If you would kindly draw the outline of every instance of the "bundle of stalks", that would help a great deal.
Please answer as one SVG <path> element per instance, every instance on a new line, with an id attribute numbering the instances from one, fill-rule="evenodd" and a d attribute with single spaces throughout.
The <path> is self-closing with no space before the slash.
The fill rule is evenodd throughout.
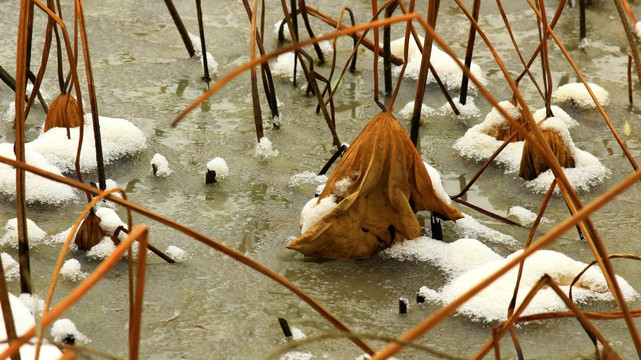
<path id="1" fill-rule="evenodd" d="M 97 244 L 102 240 L 105 235 L 104 231 L 100 228 L 100 219 L 95 213 L 93 208 L 83 221 L 82 225 L 79 228 L 74 241 L 79 250 L 87 251 Z"/>
<path id="2" fill-rule="evenodd" d="M 55 127 L 63 127 L 68 129 L 70 128 L 77 127 L 83 124 L 83 118 L 79 116 L 78 107 L 79 106 L 75 98 L 68 93 L 63 92 L 54 99 L 51 104 L 45 120 L 44 130 L 45 132 Z"/>
<path id="3" fill-rule="evenodd" d="M 531 142 L 525 139 L 521 162 L 519 176 L 527 180 L 531 180 L 535 178 L 541 173 L 550 168 L 542 154 L 535 150 Z M 565 142 L 563 137 L 559 133 L 553 129 L 548 128 L 541 131 L 544 139 L 550 147 L 561 167 L 566 168 L 571 168 L 575 167 L 575 163 L 572 150 L 573 146 Z"/>

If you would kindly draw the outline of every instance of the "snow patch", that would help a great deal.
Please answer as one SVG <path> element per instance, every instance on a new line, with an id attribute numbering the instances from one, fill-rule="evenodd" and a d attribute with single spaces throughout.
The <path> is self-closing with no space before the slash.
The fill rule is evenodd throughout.
<path id="1" fill-rule="evenodd" d="M 65 279 L 75 282 L 82 280 L 88 276 L 88 273 L 81 271 L 81 265 L 79 261 L 75 259 L 70 259 L 65 261 L 60 271 L 60 275 Z"/>
<path id="2" fill-rule="evenodd" d="M 559 87 L 552 93 L 552 100 L 556 103 L 570 102 L 572 105 L 583 108 L 597 108 L 596 104 L 590 95 L 587 89 L 583 83 L 570 83 Z M 599 103 L 603 106 L 607 106 L 609 103 L 609 93 L 602 87 L 596 84 L 587 82 L 588 85 L 594 94 Z"/>
<path id="3" fill-rule="evenodd" d="M 7 246 L 18 249 L 18 229 L 17 218 L 12 218 L 7 221 L 4 227 L 5 234 L 3 236 L 0 240 L 0 246 L 4 247 L 8 247 Z M 46 232 L 39 228 L 36 223 L 29 219 L 27 219 L 27 232 L 29 240 L 29 245 L 34 246 L 43 243 L 47 236 Z"/>

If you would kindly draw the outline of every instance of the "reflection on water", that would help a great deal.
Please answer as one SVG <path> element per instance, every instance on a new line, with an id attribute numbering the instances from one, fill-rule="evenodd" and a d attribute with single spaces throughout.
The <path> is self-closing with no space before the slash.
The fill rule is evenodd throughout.
<path id="1" fill-rule="evenodd" d="M 206 90 L 198 59 L 187 59 L 183 44 L 163 4 L 122 1 L 85 4 L 101 115 L 127 118 L 144 131 L 149 146 L 139 155 L 108 167 L 106 175 L 125 187 L 129 199 L 184 224 L 256 260 L 297 284 L 359 333 L 397 336 L 412 328 L 439 307 L 433 304 L 411 305 L 407 316 L 398 315 L 398 297 L 412 298 L 422 284 L 438 290 L 450 275 L 425 262 L 404 262 L 380 257 L 354 261 L 322 261 L 305 259 L 283 247 L 290 236 L 299 236 L 299 210 L 314 194 L 315 184 L 292 188 L 288 181 L 293 174 L 320 170 L 332 153 L 331 139 L 324 119 L 315 113 L 315 98 L 283 79 L 275 79 L 283 122 L 280 130 L 271 129 L 269 116 L 265 116 L 266 135 L 281 154 L 267 162 L 254 158 L 255 135 L 248 75 L 243 73 L 174 128 L 169 127 L 176 115 Z M 141 350 L 143 358 L 192 358 L 259 359 L 284 342 L 276 318 L 283 317 L 311 338 L 334 329 L 299 299 L 270 280 L 171 229 L 134 214 L 134 222 L 150 225 L 150 241 L 161 250 L 172 244 L 187 251 L 191 258 L 172 267 L 151 255 L 146 283 Z M 589 12 L 589 37 L 593 46 L 579 51 L 576 11 L 566 11 L 556 29 L 589 80 L 609 90 L 612 104 L 605 110 L 620 128 L 627 117 L 633 127 L 632 137 L 623 137 L 634 156 L 639 156 L 637 108 L 628 109 L 626 87 L 626 41 L 621 31 L 599 33 L 596 29 L 613 28 L 614 5 L 604 3 Z M 90 346 L 122 357 L 126 355 L 127 289 L 124 262 L 66 315 L 92 340 Z M 440 171 L 448 194 L 458 193 L 482 165 L 460 157 L 450 145 L 481 119 L 461 120 L 448 113 L 428 118 L 421 130 L 421 156 Z M 220 67 L 214 82 L 248 60 L 249 32 L 244 10 L 239 2 L 227 0 L 204 7 L 207 41 Z M 519 339 L 527 357 L 557 359 L 592 357 L 592 345 L 575 320 L 561 320 L 522 326 Z M 349 143 L 378 110 L 372 95 L 371 54 L 362 50 L 356 74 L 347 73 L 336 96 L 337 126 L 341 140 Z M 577 146 L 597 156 L 614 173 L 604 184 L 580 195 L 586 204 L 632 171 L 599 114 L 592 110 L 571 110 L 571 115 L 582 124 L 571 132 Z M 515 205 L 537 213 L 543 197 L 528 190 L 521 179 L 491 165 L 462 199 L 504 216 Z M 610 252 L 641 253 L 637 242 L 629 236 L 640 232 L 638 190 L 637 186 L 592 217 Z M 491 325 L 475 323 L 464 317 L 452 317 L 421 339 L 421 343 L 454 356 L 470 358 L 491 336 Z M 0 2 L 0 65 L 13 72 L 18 2 Z M 513 74 L 519 72 L 519 61 L 512 49 L 496 9 L 489 5 L 481 10 L 481 23 Z M 59 209 L 30 209 L 29 217 L 52 235 L 68 228 L 84 204 L 78 203 Z M 536 22 L 523 3 L 510 3 L 510 16 L 524 53 L 532 50 L 538 37 Z M 451 5 L 439 16 L 437 28 L 462 58 L 467 28 L 460 26 L 463 16 Z M 58 249 L 42 245 L 32 251 L 36 291 L 43 298 Z M 300 348 L 320 358 L 353 359 L 362 352 L 349 342 L 341 339 L 313 343 Z M 486 72 L 490 91 L 499 99 L 509 99 L 512 95 L 484 46 L 477 42 L 474 58 Z M 593 259 L 590 249 L 572 229 L 550 247 L 586 263 Z M 598 323 L 624 359 L 635 356 L 627 331 L 621 322 Z M 230 168 L 230 177 L 210 186 L 204 184 L 205 163 L 217 156 L 224 157 Z M 523 245 L 530 229 L 502 225 L 460 205 L 482 223 L 514 237 Z M 555 86 L 575 78 L 560 53 L 551 46 Z M 156 152 L 166 156 L 174 173 L 165 179 L 152 176 L 149 161 Z M 639 291 L 641 287 L 637 263 L 620 260 L 613 265 Z M 556 224 L 569 215 L 561 197 L 554 197 L 544 215 Z M 274 48 L 277 44 L 269 26 L 280 17 L 280 7 L 268 3 L 265 47 Z M 190 31 L 197 29 L 193 2 L 176 3 Z M 415 80 L 404 83 L 395 106 L 397 110 L 415 98 Z M 38 136 L 45 114 L 36 106 L 27 124 L 30 138 Z M 534 110 L 544 106 L 534 87 L 525 80 L 520 87 Z M 425 102 L 434 109 L 446 103 L 436 86 L 427 88 Z M 4 115 L 14 94 L 0 85 L 0 115 Z M 12 205 L 0 204 L 0 226 L 15 215 Z M 337 17 L 338 1 L 314 4 L 331 16 Z M 13 140 L 11 123 L 0 122 L 0 141 Z M 404 350 L 399 359 L 424 359 L 430 357 L 419 350 Z M 58 300 L 77 284 L 62 281 L 53 300 Z M 98 264 L 75 252 L 85 271 L 92 271 Z M 503 357 L 517 356 L 507 339 L 501 342 Z M 48 93 L 56 93 L 55 72 L 44 81 Z M 488 102 L 473 94 L 482 114 L 489 112 Z M 358 11 L 369 4 L 352 4 L 360 23 L 368 18 Z M 37 34 L 43 34 L 44 17 L 36 17 Z M 514 250 L 491 244 L 494 250 L 503 255 Z M 611 308 L 611 304 L 585 304 L 586 308 Z M 313 21 L 320 33 L 333 30 Z M 41 51 L 34 47 L 34 59 L 38 59 Z M 19 285 L 14 281 L 8 285 L 15 291 Z M 52 55 L 49 69 L 56 69 Z M 125 211 L 117 210 L 125 222 Z M 377 349 L 384 344 L 371 341 Z"/>

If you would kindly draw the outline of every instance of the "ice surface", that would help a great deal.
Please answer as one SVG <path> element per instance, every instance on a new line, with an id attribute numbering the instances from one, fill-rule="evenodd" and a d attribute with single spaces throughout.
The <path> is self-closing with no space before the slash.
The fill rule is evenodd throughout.
<path id="1" fill-rule="evenodd" d="M 165 177 L 169 176 L 174 171 L 169 168 L 169 164 L 165 156 L 159 153 L 155 153 L 150 161 L 153 170 L 154 165 L 156 169 L 155 176 Z"/>
<path id="2" fill-rule="evenodd" d="M 76 193 L 74 189 L 66 185 L 50 180 L 44 178 L 29 172 L 25 172 L 25 184 L 26 200 L 28 204 L 40 203 L 44 203 L 52 205 L 60 205 L 69 201 L 76 197 Z M 16 173 L 15 168 L 0 162 L 0 194 L 11 198 L 15 198 L 16 184 Z M 52 164 L 41 154 L 26 148 L 25 153 L 26 163 L 57 175 L 63 175 L 59 168 Z M 0 155 L 14 160 L 13 144 L 3 142 L 0 146 Z"/>
<path id="3" fill-rule="evenodd" d="M 216 172 L 216 178 L 224 179 L 225 178 L 229 175 L 229 169 L 226 162 L 223 158 L 217 157 L 214 158 L 207 163 L 207 169 Z M 271 147 L 271 142 L 270 144 L 270 149 Z"/>
<path id="4" fill-rule="evenodd" d="M 569 102 L 573 105 L 583 108 L 596 108 L 596 104 L 590 95 L 583 83 L 570 83 L 559 87 L 552 93 L 552 100 L 556 103 L 560 103 Z M 601 105 L 606 107 L 609 103 L 609 93 L 602 87 L 596 84 L 588 82 L 588 85 Z"/>

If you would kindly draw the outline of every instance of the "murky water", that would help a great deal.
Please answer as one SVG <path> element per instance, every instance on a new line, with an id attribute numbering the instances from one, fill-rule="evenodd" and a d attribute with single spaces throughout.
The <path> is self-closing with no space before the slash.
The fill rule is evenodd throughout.
<path id="1" fill-rule="evenodd" d="M 397 315 L 398 297 L 412 296 L 421 285 L 437 289 L 446 282 L 446 273 L 425 262 L 402 262 L 378 256 L 368 260 L 310 261 L 284 247 L 290 236 L 297 236 L 300 209 L 313 194 L 315 185 L 290 186 L 290 176 L 307 170 L 317 172 L 331 155 L 331 137 L 322 117 L 314 114 L 315 100 L 283 78 L 276 84 L 283 124 L 279 131 L 267 126 L 266 133 L 281 154 L 265 163 L 254 158 L 255 141 L 248 73 L 238 77 L 173 129 L 169 125 L 176 115 L 205 90 L 198 59 L 189 59 L 163 3 L 122 0 L 104 3 L 89 2 L 85 4 L 100 114 L 129 119 L 145 133 L 149 146 L 142 153 L 107 167 L 107 175 L 127 190 L 129 199 L 216 239 L 278 272 L 321 302 L 356 332 L 384 336 L 400 336 L 438 308 L 434 305 L 414 305 L 406 316 Z M 166 359 L 259 359 L 285 344 L 276 317 L 283 317 L 311 338 L 333 331 L 332 327 L 298 298 L 270 280 L 179 233 L 137 215 L 134 220 L 151 227 L 151 243 L 162 250 L 173 244 L 189 252 L 190 260 L 171 266 L 151 254 L 146 286 L 141 348 L 143 358 Z M 632 127 L 632 136 L 623 138 L 635 157 L 639 158 L 641 122 L 638 108 L 629 109 L 626 90 L 627 42 L 612 3 L 599 1 L 588 10 L 590 47 L 578 50 L 578 9 L 568 8 L 556 31 L 587 78 L 610 91 L 611 103 L 606 110 L 620 132 L 627 118 Z M 66 315 L 93 341 L 88 346 L 120 356 L 126 356 L 128 307 L 126 265 L 123 261 Z M 481 165 L 462 158 L 450 145 L 481 119 L 461 120 L 452 115 L 432 116 L 421 129 L 421 156 L 442 172 L 446 190 L 454 195 Z M 248 60 L 249 25 L 241 3 L 234 0 L 204 1 L 207 46 L 219 65 L 217 80 Z M 561 320 L 523 326 L 518 333 L 527 358 L 565 359 L 590 358 L 594 349 L 576 320 Z M 586 204 L 627 175 L 632 170 L 596 110 L 567 110 L 582 125 L 571 130 L 576 146 L 593 154 L 613 172 L 609 179 L 580 197 Z M 638 185 L 601 210 L 592 218 L 610 253 L 641 253 L 637 235 L 641 230 L 640 191 Z M 372 99 L 371 54 L 361 51 L 359 72 L 347 75 L 337 101 L 338 132 L 341 140 L 349 143 L 378 110 Z M 543 198 L 527 189 L 522 180 L 491 166 L 466 196 L 469 201 L 504 215 L 516 204 L 536 212 Z M 470 358 L 491 336 L 491 325 L 475 323 L 464 317 L 452 316 L 421 339 L 421 344 L 457 357 Z M 481 22 L 513 75 L 518 72 L 518 61 L 494 4 L 487 3 L 482 10 Z M 0 0 L 0 64 L 13 73 L 18 3 Z M 52 235 L 68 228 L 84 206 L 80 200 L 60 209 L 30 207 L 28 217 Z M 437 28 L 462 57 L 469 30 L 456 6 L 444 3 Z M 524 53 L 531 51 L 538 36 L 535 19 L 523 4 L 506 5 Z M 345 339 L 316 341 L 297 348 L 319 358 L 352 359 L 363 352 Z M 43 298 L 58 249 L 41 245 L 32 251 L 36 291 Z M 486 71 L 490 91 L 500 100 L 510 98 L 512 93 L 483 45 L 474 59 Z M 634 348 L 622 321 L 595 323 L 625 359 L 634 357 Z M 571 230 L 550 247 L 586 263 L 594 259 L 588 246 Z M 230 177 L 214 185 L 204 185 L 205 163 L 217 156 L 224 157 L 230 168 Z M 576 81 L 576 77 L 555 47 L 551 52 L 555 84 Z M 506 226 L 465 208 L 460 208 L 485 224 L 525 242 L 528 230 Z M 174 173 L 168 178 L 153 177 L 148 160 L 157 152 L 166 156 Z M 636 261 L 616 260 L 616 271 L 641 291 Z M 271 27 L 281 11 L 278 3 L 267 4 L 266 48 L 278 46 Z M 193 3 L 181 1 L 176 4 L 190 32 L 198 33 Z M 560 196 L 553 200 L 545 216 L 558 223 L 568 214 Z M 43 114 L 38 108 L 28 120 L 28 141 L 40 133 Z M 397 109 L 414 98 L 415 82 L 405 82 L 396 104 Z M 532 110 L 544 106 L 529 83 L 521 85 Z M 446 102 L 437 89 L 431 86 L 425 102 L 436 109 Z M 14 95 L 8 88 L 0 85 L 0 114 L 5 112 Z M 16 215 L 12 203 L 0 203 L 0 225 Z M 407 348 L 398 357 L 402 359 L 430 359 L 427 353 Z M 0 142 L 14 141 L 9 123 L 0 123 Z M 336 18 L 340 1 L 315 6 Z M 88 272 L 99 264 L 78 253 L 72 253 Z M 77 284 L 62 281 L 54 299 L 68 293 Z M 54 62 L 45 89 L 55 96 Z M 503 358 L 516 358 L 508 341 L 502 341 Z M 487 244 L 503 256 L 516 249 Z M 484 115 L 490 109 L 487 102 L 477 97 L 476 102 Z M 35 39 L 34 62 L 39 63 L 39 34 Z M 320 33 L 332 30 L 321 23 L 314 23 Z M 457 239 L 445 227 L 446 242 Z M 37 27 L 43 29 L 44 16 L 37 16 Z M 344 42 L 340 55 L 348 54 L 348 42 Z M 614 309 L 614 305 L 592 304 L 596 307 Z M 367 7 L 367 3 L 353 5 L 357 11 Z M 17 292 L 19 285 L 14 280 L 9 286 Z M 356 21 L 367 20 L 362 10 Z M 385 343 L 371 341 L 376 349 Z"/>

